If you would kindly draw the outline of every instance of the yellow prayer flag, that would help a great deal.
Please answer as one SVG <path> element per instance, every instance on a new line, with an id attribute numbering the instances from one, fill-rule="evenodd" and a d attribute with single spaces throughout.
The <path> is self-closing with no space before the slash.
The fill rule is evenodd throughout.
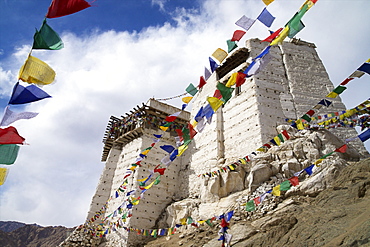
<path id="1" fill-rule="evenodd" d="M 297 127 L 299 130 L 303 130 L 304 128 L 304 127 L 301 120 L 299 119 L 295 121 L 297 122 L 296 123 Z"/>
<path id="2" fill-rule="evenodd" d="M 55 72 L 49 65 L 37 58 L 30 55 L 22 66 L 19 72 L 19 79 L 23 81 L 28 83 L 32 83 L 41 85 L 45 85 L 49 84 L 53 82 L 55 78 Z"/>
<path id="3" fill-rule="evenodd" d="M 220 64 L 226 57 L 227 57 L 228 53 L 222 49 L 220 48 L 218 48 L 212 55 L 215 59 L 219 61 Z"/>
<path id="4" fill-rule="evenodd" d="M 200 220 L 202 221 L 196 221 L 200 224 L 203 224 L 207 221 L 205 220 Z"/>
<path id="5" fill-rule="evenodd" d="M 7 173 L 8 173 L 8 169 L 6 168 L 0 168 L 0 185 L 3 185 L 6 179 Z"/>
<path id="6" fill-rule="evenodd" d="M 319 159 L 315 161 L 314 164 L 317 165 L 321 163 L 322 163 L 323 159 Z"/>
<path id="7" fill-rule="evenodd" d="M 307 6 L 307 11 L 313 6 L 314 6 L 315 3 L 310 0 L 306 0 L 304 4 L 302 5 L 300 9 L 302 9 L 307 3 L 308 8 Z"/>
<path id="8" fill-rule="evenodd" d="M 262 0 L 266 6 L 267 6 L 275 0 Z"/>
<path id="9" fill-rule="evenodd" d="M 194 98 L 190 96 L 188 97 L 184 97 L 183 96 L 182 101 L 187 104 Z"/>
<path id="10" fill-rule="evenodd" d="M 272 190 L 272 194 L 276 196 L 280 196 L 280 185 L 275 186 Z"/>
<path id="11" fill-rule="evenodd" d="M 181 220 L 180 218 L 180 222 L 182 225 L 186 225 L 186 218 L 182 218 Z"/>
<path id="12" fill-rule="evenodd" d="M 208 97 L 207 100 L 214 112 L 216 112 L 221 106 L 224 102 L 221 100 L 215 97 Z"/>
<path id="13" fill-rule="evenodd" d="M 277 136 L 276 136 L 273 138 L 277 145 L 280 146 L 281 142 L 279 137 Z"/>
<path id="14" fill-rule="evenodd" d="M 151 151 L 149 150 L 144 150 L 141 154 L 145 155 Z"/>
<path id="15" fill-rule="evenodd" d="M 178 148 L 178 152 L 177 156 L 179 157 L 180 156 L 188 149 L 188 145 L 184 145 L 186 144 L 182 145 Z"/>
<path id="16" fill-rule="evenodd" d="M 169 127 L 160 126 L 159 128 L 164 131 L 166 131 Z"/>
<path id="17" fill-rule="evenodd" d="M 338 94 L 334 92 L 331 92 L 327 95 L 325 96 L 328 98 L 335 98 L 339 95 Z"/>
<path id="18" fill-rule="evenodd" d="M 142 179 L 137 179 L 137 181 L 142 182 L 148 179 L 147 177 Z"/>
<path id="19" fill-rule="evenodd" d="M 145 189 L 150 189 L 153 185 L 155 182 L 154 180 L 152 183 L 151 182 L 148 186 L 142 187 Z"/>
<path id="20" fill-rule="evenodd" d="M 288 35 L 289 33 L 289 26 L 287 25 L 279 35 L 279 36 L 270 43 L 270 46 L 277 45 L 277 44 L 281 44 Z"/>
<path id="21" fill-rule="evenodd" d="M 232 74 L 228 81 L 225 85 L 226 87 L 230 87 L 234 85 L 236 83 L 237 75 L 238 77 L 238 72 L 236 72 Z"/>
<path id="22" fill-rule="evenodd" d="M 231 169 L 229 170 L 233 170 L 231 171 L 235 170 L 234 166 L 231 165 L 227 166 Z"/>
<path id="23" fill-rule="evenodd" d="M 193 119 L 191 123 L 190 124 L 194 127 L 196 127 L 198 123 L 197 121 Z"/>
<path id="24" fill-rule="evenodd" d="M 369 63 L 370 63 L 370 58 L 364 62 Z"/>

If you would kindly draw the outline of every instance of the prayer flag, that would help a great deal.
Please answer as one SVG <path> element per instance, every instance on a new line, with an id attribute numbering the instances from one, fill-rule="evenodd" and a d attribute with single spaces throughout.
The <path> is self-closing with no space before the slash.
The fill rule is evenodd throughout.
<path id="1" fill-rule="evenodd" d="M 222 96 L 222 98 L 224 101 L 225 104 L 232 96 L 232 92 L 234 91 L 234 88 L 232 88 L 228 87 L 223 84 L 219 82 L 217 84 L 217 88 L 220 92 Z"/>
<path id="2" fill-rule="evenodd" d="M 279 28 L 279 29 L 271 34 L 269 35 L 271 36 L 269 36 L 260 42 L 269 42 L 271 43 L 280 33 L 283 29 L 284 28 Z"/>
<path id="3" fill-rule="evenodd" d="M 349 77 L 352 78 L 356 77 L 357 78 L 358 78 L 362 77 L 365 73 L 361 71 L 356 70 L 356 71 L 352 73 Z"/>
<path id="4" fill-rule="evenodd" d="M 254 198 L 253 200 L 256 206 L 257 206 L 261 203 L 260 198 L 261 197 L 256 197 L 258 198 Z"/>
<path id="5" fill-rule="evenodd" d="M 204 75 L 205 80 L 209 80 L 208 79 L 211 75 L 211 73 L 205 66 Z"/>
<path id="6" fill-rule="evenodd" d="M 55 18 L 64 16 L 72 14 L 92 6 L 89 3 L 84 0 L 53 0 L 51 4 L 48 9 L 48 11 L 46 15 L 47 18 Z"/>
<path id="7" fill-rule="evenodd" d="M 170 157 L 169 157 L 172 162 L 175 158 L 176 159 L 177 156 L 179 152 L 178 150 L 174 150 L 170 155 Z"/>
<path id="8" fill-rule="evenodd" d="M 235 41 L 227 40 L 228 52 L 229 53 L 234 50 L 234 49 L 238 47 Z"/>
<path id="9" fill-rule="evenodd" d="M 194 126 L 189 123 L 188 126 L 190 138 L 191 139 L 195 138 L 194 137 L 197 133 L 194 129 L 193 127 Z"/>
<path id="10" fill-rule="evenodd" d="M 302 5 L 300 9 L 304 8 L 306 4 L 307 6 L 307 10 L 311 8 L 318 0 L 306 0 L 304 4 Z"/>
<path id="11" fill-rule="evenodd" d="M 278 134 L 278 136 L 277 136 L 280 140 L 283 144 L 284 143 L 284 139 L 282 134 Z"/>
<path id="12" fill-rule="evenodd" d="M 322 105 L 327 107 L 331 105 L 332 102 L 328 100 L 324 99 L 322 99 L 318 104 Z"/>
<path id="13" fill-rule="evenodd" d="M 170 156 L 165 156 L 165 157 L 161 159 L 161 163 L 167 166 L 168 165 L 173 161 L 171 159 L 170 161 Z"/>
<path id="14" fill-rule="evenodd" d="M 251 200 L 247 202 L 246 205 L 246 211 L 250 212 L 255 210 L 255 205 L 253 200 Z"/>
<path id="15" fill-rule="evenodd" d="M 283 182 L 280 184 L 280 191 L 286 191 L 290 189 L 291 185 L 290 180 L 287 180 Z"/>
<path id="16" fill-rule="evenodd" d="M 236 84 L 235 85 L 236 87 L 240 87 L 241 85 L 245 83 L 246 78 L 246 74 L 242 72 L 237 72 Z"/>
<path id="17" fill-rule="evenodd" d="M 198 87 L 199 89 L 203 87 L 206 83 L 206 81 L 204 77 L 202 76 L 200 76 L 200 81 Z"/>
<path id="18" fill-rule="evenodd" d="M 212 227 L 213 227 L 212 221 L 209 219 L 205 221 L 206 224 Z"/>
<path id="19" fill-rule="evenodd" d="M 19 72 L 19 79 L 25 82 L 30 83 L 45 85 L 49 84 L 53 82 L 55 78 L 55 72 L 49 65 L 37 58 L 30 55 L 29 55 L 27 59 L 24 64 L 21 68 Z"/>
<path id="20" fill-rule="evenodd" d="M 209 58 L 210 66 L 212 73 L 217 69 L 218 65 L 210 56 Z"/>
<path id="21" fill-rule="evenodd" d="M 299 180 L 297 176 L 293 176 L 295 177 L 289 178 L 289 180 L 292 186 L 296 186 L 299 185 Z"/>
<path id="22" fill-rule="evenodd" d="M 166 117 L 165 121 L 170 122 L 176 121 L 175 120 L 177 117 L 178 116 L 182 113 L 181 112 L 180 110 L 179 112 L 177 112 L 173 114 Z"/>
<path id="23" fill-rule="evenodd" d="M 164 145 L 159 147 L 161 148 L 165 151 L 169 153 L 172 153 L 175 148 L 173 146 L 169 145 Z"/>
<path id="24" fill-rule="evenodd" d="M 234 211 L 231 211 L 227 213 L 226 217 L 226 221 L 228 221 L 229 222 L 234 214 Z"/>
<path id="25" fill-rule="evenodd" d="M 223 60 L 227 57 L 228 53 L 222 49 L 220 48 L 218 48 L 212 55 L 215 59 L 219 61 L 219 64 L 221 64 Z"/>
<path id="26" fill-rule="evenodd" d="M 267 7 L 265 7 L 257 18 L 260 22 L 262 22 L 265 26 L 270 27 L 271 27 L 272 24 L 275 19 L 276 18 L 272 16 L 270 12 L 265 8 Z"/>
<path id="27" fill-rule="evenodd" d="M 46 23 L 46 19 L 44 19 L 43 23 L 39 31 L 36 29 L 36 31 L 34 35 L 34 40 L 33 44 L 32 49 L 38 49 L 57 50 L 62 49 L 64 46 L 62 41 L 58 34 Z"/>
<path id="28" fill-rule="evenodd" d="M 369 74 L 370 74 L 370 63 L 365 63 L 363 64 L 356 70 L 360 71 L 365 72 Z"/>
<path id="29" fill-rule="evenodd" d="M 229 41 L 240 41 L 240 40 L 244 35 L 246 32 L 242 30 L 237 30 L 235 31 L 234 31 L 232 39 Z"/>
<path id="30" fill-rule="evenodd" d="M 215 112 L 221 107 L 224 102 L 221 100 L 217 98 L 213 97 L 207 97 L 207 100 L 209 104 L 212 108 L 213 112 Z"/>
<path id="31" fill-rule="evenodd" d="M 367 129 L 367 130 L 359 135 L 358 136 L 361 141 L 364 142 L 370 138 L 370 129 Z"/>
<path id="32" fill-rule="evenodd" d="M 4 184 L 8 173 L 8 170 L 9 169 L 0 167 L 0 185 L 3 185 Z"/>
<path id="33" fill-rule="evenodd" d="M 7 145 L 0 145 L 0 164 L 9 165 L 13 164 L 15 161 L 17 157 L 20 146 L 13 144 L 9 144 Z"/>
<path id="34" fill-rule="evenodd" d="M 340 85 L 345 85 L 349 82 L 355 78 L 347 78 L 342 82 L 341 81 Z"/>
<path id="35" fill-rule="evenodd" d="M 273 187 L 272 192 L 272 194 L 276 196 L 280 196 L 280 185 L 276 185 L 278 186 Z"/>
<path id="36" fill-rule="evenodd" d="M 331 92 L 327 95 L 325 96 L 328 98 L 335 98 L 339 95 L 333 91 Z"/>
<path id="37" fill-rule="evenodd" d="M 203 113 L 203 114 L 206 118 L 208 123 L 210 124 L 212 120 L 212 115 L 213 117 L 214 112 L 210 104 L 207 104 L 205 108 L 204 106 Z"/>
<path id="38" fill-rule="evenodd" d="M 187 88 L 186 89 L 186 93 L 187 91 L 190 95 L 194 96 L 198 91 L 195 86 L 194 86 L 191 82 Z"/>
<path id="39" fill-rule="evenodd" d="M 273 138 L 275 142 L 277 145 L 278 146 L 282 145 L 281 144 L 280 138 L 277 136 L 276 136 Z"/>
<path id="40" fill-rule="evenodd" d="M 297 25 L 293 26 L 290 26 L 289 29 L 288 37 L 291 38 L 292 38 L 302 30 L 305 26 L 302 21 L 299 21 Z"/>
<path id="41" fill-rule="evenodd" d="M 275 0 L 262 0 L 266 6 L 267 5 L 268 5 L 274 1 Z"/>
<path id="42" fill-rule="evenodd" d="M 300 10 L 291 18 L 287 24 L 288 27 L 289 25 L 289 28 L 293 28 L 295 30 L 299 30 L 301 27 L 301 20 L 304 15 L 307 11 L 308 9 L 308 5 L 304 4 Z"/>
<path id="43" fill-rule="evenodd" d="M 252 19 L 247 17 L 244 14 L 235 24 L 243 28 L 244 28 L 247 32 L 254 23 L 256 21 Z"/>
<path id="44" fill-rule="evenodd" d="M 270 43 L 270 47 L 271 46 L 279 44 L 283 44 L 282 43 L 287 36 L 288 36 L 289 32 L 289 26 L 287 25 L 277 37 L 278 38 L 276 38 Z"/>
<path id="45" fill-rule="evenodd" d="M 222 99 L 222 96 L 220 90 L 216 89 L 214 93 L 213 97 L 220 99 Z"/>
<path id="46" fill-rule="evenodd" d="M 231 87 L 232 86 L 236 83 L 236 79 L 238 75 L 238 73 L 236 72 L 232 74 L 229 79 L 225 86 L 227 87 Z"/>
<path id="47" fill-rule="evenodd" d="M 14 127 L 11 126 L 4 129 L 0 128 L 0 144 L 23 144 L 23 143 L 25 139 L 19 135 L 17 131 Z"/>
<path id="48" fill-rule="evenodd" d="M 312 170 L 315 165 L 312 165 L 308 167 L 303 170 L 306 171 L 307 174 L 310 175 L 312 174 Z"/>
<path id="49" fill-rule="evenodd" d="M 335 152 L 345 153 L 347 149 L 347 145 L 345 144 L 335 150 Z"/>
<path id="50" fill-rule="evenodd" d="M 181 156 L 188 148 L 188 143 L 186 144 L 184 144 L 178 148 L 178 152 L 177 156 Z"/>
<path id="51" fill-rule="evenodd" d="M 22 119 L 30 119 L 37 116 L 38 114 L 39 113 L 29 112 L 23 112 L 17 113 L 10 110 L 8 106 L 10 105 L 6 106 L 3 117 L 0 123 L 0 126 L 7 126 L 16 121 Z"/>
<path id="52" fill-rule="evenodd" d="M 183 96 L 182 101 L 187 104 L 194 98 L 189 96 L 188 97 L 184 97 Z"/>
<path id="53" fill-rule="evenodd" d="M 340 85 L 338 86 L 332 91 L 338 94 L 339 95 L 340 94 L 348 88 L 345 87 Z"/>
<path id="54" fill-rule="evenodd" d="M 271 59 L 271 54 L 270 56 L 269 51 L 271 46 L 267 46 L 252 62 L 246 69 L 243 73 L 247 75 L 247 77 L 249 77 L 256 74 L 261 70 L 268 64 Z"/>

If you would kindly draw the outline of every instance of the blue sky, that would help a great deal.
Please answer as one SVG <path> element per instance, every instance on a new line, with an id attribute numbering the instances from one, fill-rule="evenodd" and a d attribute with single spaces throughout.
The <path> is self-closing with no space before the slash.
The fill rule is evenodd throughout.
<path id="1" fill-rule="evenodd" d="M 48 24 L 59 33 L 65 45 L 64 49 L 57 51 L 33 51 L 33 55 L 48 63 L 57 73 L 56 82 L 42 88 L 54 97 L 23 106 L 27 111 L 40 112 L 35 119 L 18 121 L 13 124 L 30 145 L 22 146 L 16 163 L 10 167 L 6 183 L 0 187 L 0 220 L 13 220 L 44 225 L 59 225 L 74 226 L 84 222 L 104 164 L 100 162 L 103 144 L 102 139 L 110 115 L 119 116 L 151 97 L 164 98 L 181 94 L 190 82 L 196 84 L 208 63 L 208 57 L 218 48 L 226 49 L 226 41 L 238 27 L 234 23 L 243 15 L 255 19 L 265 6 L 261 0 L 210 0 L 188 1 L 143 0 L 139 1 L 97 0 L 92 7 L 68 16 L 48 20 Z M 314 43 L 332 81 L 335 86 L 348 76 L 370 56 L 369 41 L 370 22 L 369 18 L 370 0 L 320 0 L 303 18 L 306 28 L 299 33 L 298 38 Z M 6 106 L 19 69 L 25 60 L 32 44 L 35 29 L 40 27 L 51 1 L 0 0 L 0 112 Z M 370 97 L 369 74 L 348 83 L 348 88 L 341 96 L 348 109 Z M 275 30 L 283 26 L 294 14 L 304 1 L 300 0 L 276 0 L 267 8 L 276 18 L 271 28 Z M 239 43 L 241 47 L 248 38 L 265 38 L 268 34 L 268 29 L 257 21 Z M 180 107 L 179 101 L 170 101 L 166 102 Z"/>

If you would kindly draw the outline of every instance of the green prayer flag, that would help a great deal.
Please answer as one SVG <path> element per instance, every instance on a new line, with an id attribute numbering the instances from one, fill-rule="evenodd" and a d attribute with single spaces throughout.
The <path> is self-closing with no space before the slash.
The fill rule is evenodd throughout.
<path id="1" fill-rule="evenodd" d="M 305 121 L 309 122 L 311 121 L 311 117 L 306 114 L 301 117 L 301 118 L 307 120 Z"/>
<path id="2" fill-rule="evenodd" d="M 345 87 L 340 85 L 338 86 L 332 91 L 338 94 L 342 94 L 341 93 L 348 88 Z"/>
<path id="3" fill-rule="evenodd" d="M 195 86 L 194 86 L 191 82 L 187 88 L 186 89 L 186 93 L 187 91 L 190 95 L 194 96 L 198 91 Z"/>
<path id="4" fill-rule="evenodd" d="M 324 159 L 329 156 L 333 154 L 334 152 L 335 151 L 331 152 L 321 157 L 320 159 Z"/>
<path id="5" fill-rule="evenodd" d="M 254 200 L 250 200 L 252 201 L 248 201 L 246 204 L 246 211 L 249 211 L 250 212 L 255 210 L 255 207 Z"/>
<path id="6" fill-rule="evenodd" d="M 5 145 L 0 145 L 0 164 L 10 165 L 14 163 L 17 157 L 18 153 L 20 147 L 18 145 L 14 144 L 3 144 Z"/>
<path id="7" fill-rule="evenodd" d="M 36 28 L 36 31 L 34 35 L 34 40 L 32 49 L 38 49 L 57 50 L 61 49 L 65 46 L 64 45 L 61 39 L 57 33 L 46 23 L 46 19 L 44 19 L 43 23 L 39 31 Z"/>
<path id="8" fill-rule="evenodd" d="M 209 219 L 205 221 L 206 224 L 212 227 L 213 227 L 213 225 L 210 219 Z"/>
<path id="9" fill-rule="evenodd" d="M 160 183 L 160 179 L 161 175 L 160 175 L 155 179 L 154 184 L 155 185 L 156 185 Z"/>
<path id="10" fill-rule="evenodd" d="M 187 224 L 189 224 L 193 223 L 193 219 L 190 217 L 188 217 L 187 220 Z"/>
<path id="11" fill-rule="evenodd" d="M 299 22 L 296 27 L 290 27 L 288 35 L 289 38 L 292 38 L 304 28 L 305 26 L 302 21 L 299 21 Z M 297 28 L 297 29 L 294 28 L 298 27 Z"/>
<path id="12" fill-rule="evenodd" d="M 304 27 L 303 22 L 302 24 L 301 19 L 305 13 L 306 13 L 308 9 L 308 5 L 306 3 L 300 10 L 300 11 L 295 14 L 289 21 L 286 25 L 290 26 L 289 27 L 289 30 L 292 29 L 297 33 Z"/>
<path id="13" fill-rule="evenodd" d="M 236 43 L 236 41 L 227 40 L 228 52 L 229 53 L 233 50 L 238 47 Z"/>
<path id="14" fill-rule="evenodd" d="M 279 137 L 280 141 L 284 143 L 284 139 L 282 134 L 278 134 L 278 139 Z"/>
<path id="15" fill-rule="evenodd" d="M 220 92 L 225 103 L 232 97 L 232 93 L 234 90 L 234 88 L 228 87 L 227 87 L 223 84 L 219 82 L 218 81 L 217 88 Z"/>
<path id="16" fill-rule="evenodd" d="M 280 191 L 286 191 L 290 189 L 291 185 L 290 181 L 288 180 L 285 181 L 280 184 Z"/>

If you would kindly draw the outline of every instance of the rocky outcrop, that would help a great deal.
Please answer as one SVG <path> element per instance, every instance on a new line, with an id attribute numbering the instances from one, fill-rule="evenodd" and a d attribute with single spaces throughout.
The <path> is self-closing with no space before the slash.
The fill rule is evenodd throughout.
<path id="1" fill-rule="evenodd" d="M 304 195 L 304 193 L 287 193 L 280 197 L 272 197 L 266 201 L 253 213 L 245 211 L 241 206 L 236 212 L 231 223 L 229 233 L 234 234 L 230 245 L 236 247 L 259 246 L 370 246 L 370 210 L 368 206 L 370 202 L 370 158 L 359 162 L 347 164 L 320 192 Z M 170 246 L 201 246 L 205 247 L 222 246 L 217 239 L 217 227 L 202 226 L 196 229 L 169 237 L 156 239 L 145 246 L 149 247 Z M 302 185 L 310 180 L 312 178 L 306 180 Z"/>

